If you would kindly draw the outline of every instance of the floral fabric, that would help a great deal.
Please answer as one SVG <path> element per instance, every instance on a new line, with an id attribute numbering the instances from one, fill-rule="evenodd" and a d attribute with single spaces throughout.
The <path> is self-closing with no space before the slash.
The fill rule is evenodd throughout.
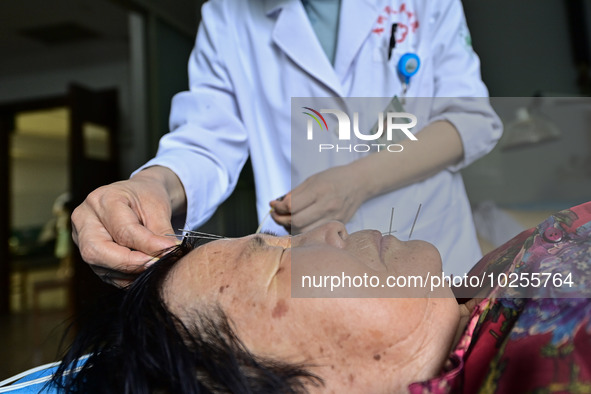
<path id="1" fill-rule="evenodd" d="M 415 393 L 591 393 L 591 243 L 591 202 L 552 215 L 538 226 L 524 232 L 486 256 L 471 271 L 469 275 L 523 273 L 528 279 L 533 279 L 532 273 L 550 273 L 549 279 L 560 278 L 555 285 L 506 287 L 497 285 L 487 291 L 489 296 L 475 307 L 462 337 L 438 376 L 428 381 L 410 384 L 409 391 Z"/>

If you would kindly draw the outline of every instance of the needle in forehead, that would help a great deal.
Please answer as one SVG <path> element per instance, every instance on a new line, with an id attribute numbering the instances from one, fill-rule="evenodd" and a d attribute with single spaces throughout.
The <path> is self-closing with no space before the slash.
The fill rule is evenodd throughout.
<path id="1" fill-rule="evenodd" d="M 219 235 L 213 234 L 197 231 L 185 229 L 178 229 L 178 231 L 180 231 L 184 233 L 183 237 L 191 238 L 195 238 L 210 239 L 214 240 L 221 239 L 227 239 L 227 237 Z M 166 234 L 164 235 L 171 236 L 178 236 L 175 234 Z"/>

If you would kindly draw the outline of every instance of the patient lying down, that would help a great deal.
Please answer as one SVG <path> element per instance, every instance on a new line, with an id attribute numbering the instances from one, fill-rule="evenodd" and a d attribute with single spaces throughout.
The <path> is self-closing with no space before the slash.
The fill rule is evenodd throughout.
<path id="1" fill-rule="evenodd" d="M 352 276 L 374 275 L 385 281 L 386 276 L 432 276 L 441 274 L 441 260 L 435 247 L 422 241 L 403 242 L 371 230 L 348 234 L 343 225 L 334 221 L 297 237 L 255 235 L 237 239 L 220 239 L 203 245 L 189 238 L 142 274 L 132 285 L 99 310 L 81 330 L 62 364 L 61 373 L 87 351 L 91 356 L 76 375 L 57 375 L 52 384 L 82 392 L 221 392 L 238 393 L 321 392 L 374 393 L 411 392 L 473 392 L 486 386 L 493 391 L 531 391 L 548 387 L 591 387 L 591 361 L 587 356 L 591 350 L 591 303 L 575 290 L 556 288 L 542 298 L 521 298 L 524 293 L 499 293 L 498 285 L 488 290 L 487 298 L 470 300 L 459 305 L 450 287 L 429 288 L 407 287 L 380 287 L 338 289 L 301 287 L 301 276 L 347 275 Z M 543 268 L 548 272 L 587 271 L 591 256 L 591 203 L 559 213 L 485 257 L 473 271 L 476 276 L 487 271 L 496 273 L 528 272 L 528 267 Z"/>

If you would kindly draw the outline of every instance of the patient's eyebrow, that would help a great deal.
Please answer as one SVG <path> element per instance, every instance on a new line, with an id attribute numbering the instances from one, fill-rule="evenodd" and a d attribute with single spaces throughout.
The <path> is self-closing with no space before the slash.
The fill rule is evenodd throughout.
<path id="1" fill-rule="evenodd" d="M 256 249 L 257 248 L 263 247 L 267 245 L 267 244 L 263 238 L 264 237 L 258 236 L 260 235 L 256 235 L 251 239 L 250 244 L 250 246 Z"/>
<path id="2" fill-rule="evenodd" d="M 268 245 L 264 238 L 259 235 L 255 235 L 249 240 L 245 251 L 246 255 L 245 257 L 247 257 L 252 253 L 259 251 L 264 248 Z"/>

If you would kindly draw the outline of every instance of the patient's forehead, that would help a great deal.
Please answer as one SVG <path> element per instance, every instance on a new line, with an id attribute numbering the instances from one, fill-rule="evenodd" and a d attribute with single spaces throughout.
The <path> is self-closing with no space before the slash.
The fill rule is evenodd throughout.
<path id="1" fill-rule="evenodd" d="M 239 291 L 244 292 L 258 291 L 269 279 L 275 273 L 281 248 L 274 246 L 272 242 L 268 244 L 260 236 L 248 236 L 241 238 L 214 240 L 198 246 L 181 258 L 171 270 L 164 285 L 166 300 L 176 304 L 190 304 L 195 302 L 199 299 L 210 302 L 217 301 L 224 292 L 228 292 L 231 287 L 233 292 Z"/>
<path id="2" fill-rule="evenodd" d="M 195 301 L 195 294 L 200 290 L 206 290 L 204 286 L 210 276 L 209 266 L 211 261 L 221 254 L 221 248 L 212 243 L 218 240 L 201 244 L 197 242 L 192 242 L 185 255 L 179 258 L 169 272 L 163 284 L 162 290 L 165 303 L 170 306 L 183 307 Z"/>

